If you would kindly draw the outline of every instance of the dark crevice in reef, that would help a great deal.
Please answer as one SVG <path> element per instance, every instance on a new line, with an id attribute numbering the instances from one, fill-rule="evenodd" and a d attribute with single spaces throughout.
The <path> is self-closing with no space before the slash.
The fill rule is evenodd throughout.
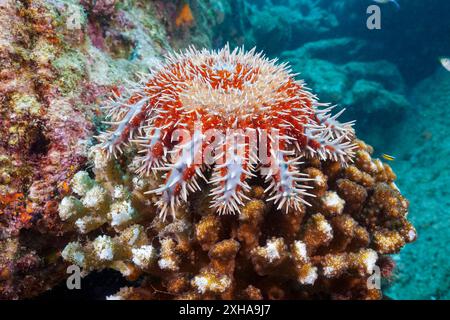
<path id="1" fill-rule="evenodd" d="M 104 300 L 106 295 L 107 296 L 114 294 L 121 288 L 125 286 L 133 286 L 137 284 L 125 280 L 120 274 L 119 272 L 109 269 L 98 272 L 92 272 L 81 280 L 81 289 L 68 289 L 65 280 L 51 290 L 35 298 L 35 300 Z"/>
<path id="2" fill-rule="evenodd" d="M 50 142 L 43 132 L 42 129 L 38 129 L 35 135 L 33 140 L 30 145 L 29 151 L 30 155 L 45 155 L 47 152 L 49 148 Z"/>

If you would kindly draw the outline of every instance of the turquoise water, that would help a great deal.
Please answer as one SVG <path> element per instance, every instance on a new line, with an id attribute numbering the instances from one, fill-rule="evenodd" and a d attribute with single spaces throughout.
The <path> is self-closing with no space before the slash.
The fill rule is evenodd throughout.
<path id="1" fill-rule="evenodd" d="M 391 164 L 398 176 L 398 186 L 410 201 L 410 219 L 417 229 L 419 236 L 416 242 L 406 246 L 400 254 L 396 255 L 397 269 L 394 280 L 386 291 L 388 296 L 395 299 L 450 299 L 450 208 L 450 73 L 440 64 L 439 57 L 450 56 L 450 0 L 397 0 L 400 9 L 393 3 L 378 4 L 369 0 L 348 0 L 344 1 L 322 0 L 233 0 L 219 9 L 226 12 L 224 21 L 216 30 L 216 44 L 218 48 L 228 41 L 233 45 L 257 46 L 271 57 L 277 57 L 290 62 L 295 71 L 299 72 L 322 101 L 335 103 L 347 108 L 346 118 L 357 120 L 357 132 L 359 137 L 375 147 L 375 156 L 386 153 L 397 157 Z M 367 22 L 372 17 L 370 21 L 382 29 L 368 29 Z M 369 5 L 377 5 L 373 12 L 367 13 Z"/>

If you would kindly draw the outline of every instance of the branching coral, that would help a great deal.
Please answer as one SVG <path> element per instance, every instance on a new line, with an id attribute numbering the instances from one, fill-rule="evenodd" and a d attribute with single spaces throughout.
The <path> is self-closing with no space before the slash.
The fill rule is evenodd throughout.
<path id="1" fill-rule="evenodd" d="M 263 179 L 252 179 L 239 215 L 219 216 L 209 206 L 208 185 L 202 184 L 203 191 L 192 193 L 187 204 L 177 208 L 174 216 L 165 220 L 158 215 L 156 204 L 158 197 L 152 194 L 150 198 L 142 194 L 164 180 L 159 174 L 143 178 L 134 173 L 136 162 L 131 160 L 134 152 L 126 152 L 119 163 L 108 157 L 97 147 L 92 150 L 94 180 L 85 172 L 78 172 L 70 184 L 75 194 L 64 199 L 60 206 L 60 214 L 70 228 L 79 228 L 79 219 L 102 216 L 96 228 L 91 231 L 77 229 L 81 236 L 79 241 L 70 243 L 63 251 L 64 258 L 82 267 L 87 271 L 113 267 L 130 280 L 138 279 L 139 287 L 124 288 L 108 299 L 318 299 L 379 299 L 383 296 L 380 288 L 369 286 L 370 278 L 379 271 L 379 276 L 390 276 L 393 264 L 386 254 L 398 252 L 405 244 L 415 240 L 415 230 L 407 220 L 408 203 L 394 184 L 395 176 L 389 166 L 371 157 L 372 149 L 361 141 L 353 140 L 356 146 L 354 164 L 347 166 L 339 162 L 309 159 L 298 168 L 311 177 L 306 183 L 310 186 L 311 206 L 300 205 L 298 209 L 287 214 L 278 211 L 276 206 L 267 201 L 269 195 L 264 191 L 265 185 Z M 125 193 L 133 204 L 120 212 L 135 212 L 124 226 L 114 223 L 112 208 L 122 200 Z M 102 201 L 90 201 L 92 192 L 96 197 Z"/>
<path id="2" fill-rule="evenodd" d="M 143 195 L 144 191 L 148 189 L 148 182 L 138 178 L 132 179 L 123 172 L 118 165 L 106 159 L 100 159 L 101 155 L 96 154 L 94 161 L 97 181 L 92 180 L 86 171 L 80 171 L 72 178 L 71 187 L 76 196 L 69 196 L 64 198 L 59 205 L 59 214 L 62 220 L 66 222 L 80 234 L 87 234 L 108 223 L 118 235 L 114 237 L 103 235 L 98 236 L 88 245 L 83 247 L 76 243 L 69 243 L 62 253 L 63 257 L 82 266 L 87 270 L 109 267 L 120 270 L 123 274 L 130 277 L 137 272 L 136 268 L 146 269 L 155 258 L 155 250 L 149 241 L 143 226 L 136 223 L 144 222 L 154 215 L 155 209 Z"/>
<path id="3" fill-rule="evenodd" d="M 396 252 L 415 239 L 415 230 L 406 219 L 408 204 L 394 184 L 395 176 L 390 167 L 371 157 L 372 148 L 355 138 L 351 123 L 341 124 L 327 110 L 321 110 L 315 97 L 299 82 L 294 81 L 286 66 L 277 66 L 259 55 L 226 49 L 216 52 L 190 50 L 185 54 L 169 56 L 167 67 L 158 69 L 134 88 L 123 92 L 114 92 L 115 97 L 106 108 L 113 127 L 99 137 L 100 143 L 91 150 L 94 180 L 84 170 L 76 174 L 70 186 L 77 195 L 64 198 L 59 207 L 60 217 L 85 236 L 82 241 L 70 243 L 63 252 L 63 258 L 88 270 L 115 268 L 130 280 L 145 279 L 140 289 L 124 289 L 112 298 L 138 298 L 146 291 L 146 298 L 212 299 L 249 298 L 345 298 L 376 299 L 381 297 L 381 290 L 368 285 L 368 280 L 378 268 L 377 261 L 387 261 L 382 255 Z M 244 128 L 270 132 L 266 151 L 269 155 L 269 170 L 260 153 L 251 153 L 251 139 L 236 143 L 245 153 L 235 152 L 235 141 L 217 140 L 226 147 L 215 155 L 214 161 L 225 158 L 221 164 L 196 162 L 197 154 L 209 147 L 203 140 L 207 129 L 217 129 L 221 133 Z M 173 135 L 181 127 L 187 131 L 188 139 L 174 142 Z M 379 275 L 391 273 L 390 263 L 379 263 L 390 270 L 381 270 Z M 215 168 L 210 176 L 205 170 L 214 164 Z M 224 211 L 240 215 L 217 216 Z M 274 140 L 281 141 L 279 150 L 274 148 Z M 98 234 L 99 227 L 108 229 L 106 234 Z M 297 156 L 305 156 L 305 163 L 298 161 Z M 167 220 L 166 213 L 170 206 L 172 214 Z M 310 196 L 307 202 L 300 197 L 306 194 Z M 276 211 L 288 208 L 285 215 Z M 253 174 L 258 165 L 260 176 Z M 275 129 L 282 133 L 278 137 L 273 133 Z M 137 149 L 126 147 L 132 142 Z"/>

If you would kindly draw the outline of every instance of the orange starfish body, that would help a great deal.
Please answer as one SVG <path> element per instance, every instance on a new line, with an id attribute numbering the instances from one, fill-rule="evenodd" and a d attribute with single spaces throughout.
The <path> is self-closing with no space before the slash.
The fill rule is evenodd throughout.
<path id="1" fill-rule="evenodd" d="M 159 188 L 148 192 L 159 194 L 158 204 L 162 218 L 169 210 L 173 215 L 180 204 L 187 201 L 188 193 L 202 189 L 196 179 L 201 178 L 210 185 L 211 205 L 220 214 L 237 213 L 250 187 L 247 182 L 258 173 L 268 181 L 269 201 L 273 201 L 281 209 L 299 208 L 300 204 L 310 204 L 303 198 L 310 195 L 306 190 L 310 187 L 303 183 L 309 179 L 298 167 L 300 157 L 315 157 L 322 160 L 338 161 L 344 165 L 352 161 L 354 151 L 352 122 L 341 123 L 336 120 L 342 111 L 335 115 L 331 113 L 333 107 L 319 108 L 328 104 L 319 103 L 302 81 L 297 81 L 286 64 L 277 65 L 275 60 L 270 60 L 254 50 L 246 52 L 242 49 L 231 50 L 228 46 L 219 51 L 189 49 L 182 53 L 169 55 L 165 64 L 142 78 L 135 91 L 125 90 L 119 94 L 115 93 L 109 102 L 104 106 L 111 128 L 99 136 L 100 143 L 97 147 L 114 156 L 130 143 L 135 143 L 141 155 L 136 159 L 139 164 L 137 170 L 143 177 L 156 170 L 165 170 L 164 181 Z M 218 147 L 207 163 L 203 162 L 203 156 L 210 153 L 210 133 L 214 133 Z M 186 134 L 186 140 L 178 141 L 180 130 Z M 246 137 L 239 130 L 248 132 L 250 136 Z M 236 144 L 233 140 L 237 137 L 242 140 Z M 208 170 L 208 179 L 204 174 Z"/>

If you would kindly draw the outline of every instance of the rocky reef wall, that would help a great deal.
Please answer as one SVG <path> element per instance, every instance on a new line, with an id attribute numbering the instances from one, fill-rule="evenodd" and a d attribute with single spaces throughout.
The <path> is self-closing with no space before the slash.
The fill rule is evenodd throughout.
<path id="1" fill-rule="evenodd" d="M 49 288 L 65 277 L 65 267 L 59 255 L 62 244 L 73 236 L 65 231 L 58 216 L 58 202 L 69 190 L 69 182 L 75 172 L 85 165 L 88 147 L 100 121 L 99 105 L 107 93 L 126 79 L 134 79 L 136 72 L 145 72 L 155 64 L 161 56 L 171 50 L 190 45 L 211 46 L 211 27 L 217 22 L 208 1 L 192 1 L 190 6 L 184 1 L 117 1 L 113 0 L 93 1 L 42 1 L 38 0 L 20 1 L 8 0 L 0 2 L 0 60 L 2 67 L 0 74 L 0 297 L 9 299 L 29 297 Z"/>

